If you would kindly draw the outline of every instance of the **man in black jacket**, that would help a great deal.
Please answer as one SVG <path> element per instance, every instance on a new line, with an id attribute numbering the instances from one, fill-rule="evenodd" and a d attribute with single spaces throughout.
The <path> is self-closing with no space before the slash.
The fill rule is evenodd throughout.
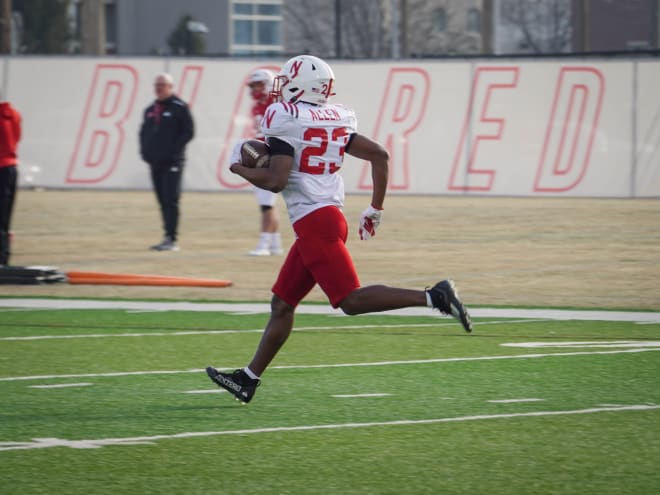
<path id="1" fill-rule="evenodd" d="M 154 82 L 156 99 L 144 112 L 144 118 L 140 130 L 140 151 L 142 159 L 150 165 L 152 181 L 162 215 L 165 236 L 162 242 L 151 247 L 152 250 L 163 251 L 179 250 L 176 243 L 182 175 L 185 162 L 185 145 L 194 137 L 194 123 L 187 104 L 174 94 L 172 77 L 168 74 L 159 74 Z"/>

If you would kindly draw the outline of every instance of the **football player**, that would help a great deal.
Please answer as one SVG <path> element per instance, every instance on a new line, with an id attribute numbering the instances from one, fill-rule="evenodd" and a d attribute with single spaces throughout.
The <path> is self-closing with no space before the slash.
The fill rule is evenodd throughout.
<path id="1" fill-rule="evenodd" d="M 339 171 L 346 153 L 371 163 L 373 187 L 370 205 L 361 213 L 358 231 L 360 239 L 367 240 L 374 236 L 381 221 L 388 179 L 388 153 L 382 145 L 357 132 L 357 121 L 353 110 L 330 102 L 335 76 L 328 64 L 315 56 L 301 55 L 291 59 L 285 64 L 275 81 L 274 94 L 279 100 L 268 107 L 262 120 L 262 130 L 271 149 L 270 167 L 266 168 L 248 168 L 235 161 L 229 169 L 259 187 L 276 192 L 282 192 L 296 237 L 272 288 L 271 315 L 255 354 L 248 366 L 230 373 L 223 373 L 212 367 L 207 368 L 207 374 L 219 386 L 227 390 L 245 404 L 252 399 L 261 376 L 291 333 L 296 306 L 317 283 L 324 291 L 333 307 L 340 307 L 348 316 L 414 306 L 428 306 L 455 317 L 467 332 L 473 330 L 470 317 L 451 280 L 444 280 L 425 290 L 413 290 L 379 285 L 361 286 L 351 257 L 345 245 L 348 229 L 342 210 L 345 189 Z"/>
<path id="2" fill-rule="evenodd" d="M 247 253 L 252 256 L 258 256 L 279 255 L 283 253 L 279 228 L 279 219 L 274 206 L 276 199 L 276 193 L 255 186 L 255 194 L 261 213 L 261 232 L 257 246 Z M 275 74 L 267 69 L 259 69 L 252 72 L 248 79 L 248 85 L 253 102 L 251 113 L 254 120 L 255 138 L 263 140 L 264 136 L 261 130 L 261 122 L 267 108 L 273 101 L 272 90 Z"/>

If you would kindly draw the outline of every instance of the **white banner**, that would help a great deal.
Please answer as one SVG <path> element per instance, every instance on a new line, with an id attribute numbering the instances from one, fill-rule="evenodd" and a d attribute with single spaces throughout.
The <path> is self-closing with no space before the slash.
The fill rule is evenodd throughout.
<path id="1" fill-rule="evenodd" d="M 332 62 L 337 79 L 335 100 L 356 108 L 361 132 L 385 144 L 391 154 L 390 193 L 537 196 L 653 197 L 660 195 L 660 93 L 660 62 L 581 60 L 516 61 Z M 250 100 L 245 85 L 247 75 L 257 67 L 278 68 L 274 63 L 200 59 L 78 58 L 8 58 L 0 67 L 5 97 L 23 114 L 24 128 L 19 150 L 22 184 L 57 188 L 150 188 L 147 167 L 139 158 L 137 135 L 144 109 L 153 99 L 153 75 L 165 70 L 173 74 L 178 94 L 191 105 L 197 136 L 188 146 L 183 188 L 190 190 L 239 190 L 248 185 L 228 170 L 227 156 L 234 142 L 250 132 Z M 342 170 L 348 192 L 365 192 L 371 188 L 368 165 L 348 157 Z"/>

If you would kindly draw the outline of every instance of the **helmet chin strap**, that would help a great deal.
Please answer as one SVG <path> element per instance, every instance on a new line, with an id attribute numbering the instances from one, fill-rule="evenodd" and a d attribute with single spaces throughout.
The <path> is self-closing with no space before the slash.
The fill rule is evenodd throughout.
<path id="1" fill-rule="evenodd" d="M 295 95 L 291 98 L 290 103 L 294 103 L 297 102 L 300 97 L 304 94 L 304 90 L 302 90 L 297 94 Z"/>

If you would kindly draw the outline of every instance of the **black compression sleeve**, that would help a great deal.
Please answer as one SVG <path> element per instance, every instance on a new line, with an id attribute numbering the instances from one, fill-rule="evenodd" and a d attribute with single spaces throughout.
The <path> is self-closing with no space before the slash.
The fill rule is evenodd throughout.
<path id="1" fill-rule="evenodd" d="M 349 152 L 349 148 L 353 140 L 356 135 L 356 133 L 352 133 L 349 137 L 346 145 L 344 149 L 345 152 Z"/>
<path id="2" fill-rule="evenodd" d="M 270 148 L 270 155 L 285 155 L 293 157 L 294 155 L 294 148 L 289 144 L 282 140 L 275 137 L 267 137 L 267 143 Z"/>

